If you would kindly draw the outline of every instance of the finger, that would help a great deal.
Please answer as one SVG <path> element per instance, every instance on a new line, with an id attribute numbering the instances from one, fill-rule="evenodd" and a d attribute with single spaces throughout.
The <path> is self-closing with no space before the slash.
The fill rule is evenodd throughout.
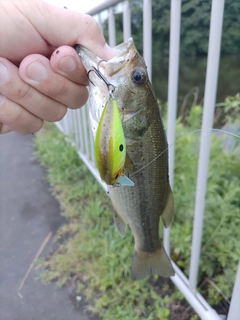
<path id="1" fill-rule="evenodd" d="M 52 69 L 70 80 L 76 83 L 85 85 L 86 86 L 88 85 L 88 81 L 87 74 L 86 70 L 81 62 L 77 53 L 76 50 L 69 46 L 61 46 L 54 51 L 51 57 L 50 62 Z"/>
<path id="2" fill-rule="evenodd" d="M 83 105 L 87 101 L 88 95 L 88 91 L 86 87 L 75 83 L 69 80 L 65 77 L 57 73 L 51 68 L 49 60 L 45 57 L 41 55 L 35 54 L 26 57 L 21 63 L 19 69 L 19 73 L 22 79 L 27 83 L 33 87 L 46 96 L 50 97 L 54 100 L 66 105 L 70 108 L 77 108 Z"/>
<path id="3" fill-rule="evenodd" d="M 104 59 L 109 59 L 115 56 L 116 52 L 108 46 L 96 21 L 91 16 L 81 13 L 56 7 L 43 1 L 39 0 L 34 2 L 34 6 L 26 6 L 24 13 L 27 11 L 28 18 L 31 23 L 49 44 L 57 48 L 62 45 L 67 45 L 72 46 L 77 43 L 82 45 L 88 48 L 101 58 Z M 22 5 L 16 1 L 16 5 L 22 13 Z M 36 16 L 36 6 L 38 10 L 38 14 Z"/>
<path id="4" fill-rule="evenodd" d="M 23 58 L 29 54 L 37 52 L 46 56 L 50 56 L 55 49 L 37 32 L 33 24 L 29 20 L 24 13 L 27 7 L 32 6 L 36 6 L 35 15 L 37 15 L 37 4 L 35 1 L 23 0 L 19 1 L 19 0 L 4 1 L 0 0 L 0 40 L 0 56 L 6 58 L 18 66 L 20 62 Z M 20 13 L 18 7 L 16 6 L 20 6 L 22 10 Z"/>
<path id="5" fill-rule="evenodd" d="M 43 124 L 43 120 L 42 120 L 35 116 L 19 105 L 1 95 L 0 96 L 0 133 L 6 133 L 10 131 L 15 131 L 21 134 L 28 134 L 37 132 L 41 128 Z"/>
<path id="6" fill-rule="evenodd" d="M 65 115 L 66 111 L 66 106 L 46 96 L 29 85 L 22 80 L 19 75 L 17 67 L 11 63 L 6 59 L 0 57 L 0 93 L 4 96 L 18 104 L 23 107 L 34 115 L 44 120 L 52 122 L 60 120 Z"/>

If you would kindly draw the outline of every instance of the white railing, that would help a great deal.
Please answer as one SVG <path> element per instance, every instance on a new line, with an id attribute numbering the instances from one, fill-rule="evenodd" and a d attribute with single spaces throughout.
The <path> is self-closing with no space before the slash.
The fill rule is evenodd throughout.
<path id="1" fill-rule="evenodd" d="M 173 265 L 176 273 L 171 279 L 179 289 L 202 320 L 217 320 L 222 319 L 217 313 L 197 291 L 197 281 L 200 256 L 203 223 L 209 159 L 211 132 L 216 96 L 222 27 L 224 8 L 224 0 L 212 0 L 209 46 L 205 88 L 204 108 L 200 149 L 194 219 L 189 280 L 173 261 Z M 179 62 L 180 28 L 181 14 L 181 0 L 171 0 L 170 45 L 168 89 L 168 142 L 171 146 L 175 141 L 175 126 L 177 111 L 178 78 Z M 70 110 L 62 121 L 58 123 L 58 127 L 66 133 L 74 144 L 80 156 L 89 169 L 101 185 L 106 189 L 106 186 L 101 181 L 95 165 L 93 145 L 93 141 L 86 104 L 81 110 Z M 102 28 L 101 11 L 108 10 L 109 40 L 109 44 L 113 47 L 116 43 L 116 34 L 115 25 L 114 6 L 122 1 L 123 15 L 124 40 L 127 40 L 131 34 L 131 16 L 130 12 L 129 1 L 115 0 L 108 0 L 88 12 L 95 17 Z M 150 78 L 151 80 L 152 60 L 152 5 L 151 0 L 143 0 L 143 54 L 147 65 Z M 232 295 L 230 308 L 227 320 L 240 320 L 240 262 Z M 169 148 L 169 166 L 170 182 L 173 188 L 174 160 L 174 148 Z M 164 234 L 164 244 L 167 252 L 170 252 L 170 230 L 167 229 Z"/>

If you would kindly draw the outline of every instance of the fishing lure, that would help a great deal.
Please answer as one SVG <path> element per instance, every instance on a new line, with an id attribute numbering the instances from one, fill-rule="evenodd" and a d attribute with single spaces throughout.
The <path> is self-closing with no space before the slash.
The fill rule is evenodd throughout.
<path id="1" fill-rule="evenodd" d="M 107 102 L 103 109 L 97 130 L 95 140 L 95 147 L 94 145 L 95 153 L 96 165 L 100 174 L 102 180 L 106 182 L 109 185 L 133 185 L 132 181 L 125 176 L 124 177 L 123 171 L 126 155 L 126 144 L 120 115 L 117 102 L 111 97 Z"/>
<path id="2" fill-rule="evenodd" d="M 126 145 L 125 138 L 120 115 L 117 102 L 113 97 L 113 95 L 115 88 L 104 76 L 100 71 L 99 68 L 100 63 L 106 60 L 99 60 L 97 67 L 93 67 L 88 72 L 88 80 L 95 86 L 89 75 L 93 71 L 106 85 L 109 92 L 109 99 L 106 103 L 102 112 L 96 134 L 94 146 L 96 165 L 102 180 L 106 182 L 108 185 L 119 186 L 123 185 L 128 186 L 133 186 L 134 184 L 131 180 L 122 173 L 123 171 L 126 155 Z"/>

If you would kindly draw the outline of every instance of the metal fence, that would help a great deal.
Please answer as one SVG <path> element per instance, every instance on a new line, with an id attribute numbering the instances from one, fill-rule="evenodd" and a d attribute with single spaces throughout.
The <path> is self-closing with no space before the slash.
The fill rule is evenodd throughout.
<path id="1" fill-rule="evenodd" d="M 220 52 L 223 16 L 224 12 L 224 0 L 212 0 L 211 19 L 209 35 L 209 46 L 207 66 L 205 86 L 204 109 L 202 123 L 201 140 L 195 203 L 194 220 L 192 238 L 192 249 L 189 278 L 188 279 L 173 261 L 173 264 L 176 274 L 171 280 L 179 289 L 202 320 L 217 320 L 222 319 L 200 294 L 197 289 L 197 281 L 201 248 L 201 241 L 203 225 L 206 192 L 211 135 L 211 131 L 213 120 L 216 97 Z M 180 29 L 181 15 L 181 0 L 171 0 L 170 35 L 169 71 L 168 86 L 168 129 L 167 133 L 169 146 L 175 142 L 175 126 L 177 111 L 177 104 L 179 61 Z M 94 158 L 93 141 L 86 103 L 84 107 L 78 110 L 70 110 L 63 120 L 58 123 L 58 127 L 68 135 L 75 146 L 80 156 L 91 172 L 102 186 L 106 189 L 100 178 L 95 166 Z M 109 44 L 114 47 L 116 43 L 116 36 L 114 10 L 114 6 L 122 1 L 123 13 L 123 26 L 124 40 L 127 40 L 131 35 L 131 17 L 129 1 L 107 0 L 87 13 L 95 17 L 101 28 L 102 24 L 100 13 L 107 9 L 108 16 Z M 151 79 L 152 55 L 152 5 L 151 0 L 143 0 L 143 54 L 148 68 L 150 80 Z M 239 264 L 228 317 L 227 320 L 240 320 L 240 262 Z M 169 168 L 170 182 L 173 189 L 174 159 L 174 148 L 169 148 Z M 164 235 L 164 244 L 168 254 L 170 250 L 170 230 L 166 229 Z"/>

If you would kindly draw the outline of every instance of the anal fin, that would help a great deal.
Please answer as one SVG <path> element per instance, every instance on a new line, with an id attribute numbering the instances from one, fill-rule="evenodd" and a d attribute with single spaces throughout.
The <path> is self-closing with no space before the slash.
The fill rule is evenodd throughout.
<path id="1" fill-rule="evenodd" d="M 117 230 L 119 234 L 122 238 L 124 237 L 126 233 L 127 225 L 125 222 L 119 215 L 115 210 L 113 213 L 114 224 L 115 223 Z"/>

